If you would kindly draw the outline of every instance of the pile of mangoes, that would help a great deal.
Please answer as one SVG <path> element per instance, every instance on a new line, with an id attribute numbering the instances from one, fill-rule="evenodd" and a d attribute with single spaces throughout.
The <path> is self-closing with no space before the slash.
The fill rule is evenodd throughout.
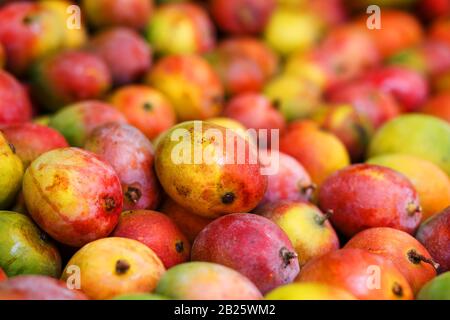
<path id="1" fill-rule="evenodd" d="M 425 299 L 450 300 L 450 0 L 79 0 L 0 0 L 0 227 L 0 299 L 110 299 L 255 300 L 262 299 L 335 300 L 372 299 L 398 300 Z"/>

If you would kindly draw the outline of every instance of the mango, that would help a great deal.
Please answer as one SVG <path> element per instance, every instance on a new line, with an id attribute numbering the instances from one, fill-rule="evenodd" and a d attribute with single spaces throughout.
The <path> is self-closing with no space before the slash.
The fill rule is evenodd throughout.
<path id="1" fill-rule="evenodd" d="M 45 275 L 53 277 L 59 277 L 61 272 L 61 259 L 58 250 L 46 234 L 42 231 L 26 216 L 18 213 L 6 211 L 0 211 L 0 265 L 9 277 L 28 274 L 41 275 Z"/>
<path id="2" fill-rule="evenodd" d="M 325 284 L 321 283 L 307 282 L 302 283 L 295 283 L 279 287 L 272 291 L 268 293 L 265 297 L 266 300 L 357 300 L 354 296 L 345 290 Z"/>
<path id="3" fill-rule="evenodd" d="M 16 195 L 20 189 L 23 175 L 23 165 L 19 157 L 16 155 L 14 146 L 7 141 L 4 135 L 0 131 L 0 209 L 7 209 L 13 202 Z"/>
<path id="4" fill-rule="evenodd" d="M 88 296 L 92 299 L 110 299 L 118 295 L 136 293 L 149 293 L 153 291 L 161 277 L 165 273 L 165 269 L 161 261 L 152 250 L 136 240 L 114 237 L 93 241 L 82 248 L 71 258 L 62 274 L 62 280 L 67 281 L 72 273 L 71 269 L 75 267 L 79 268 L 80 282 L 80 289 Z"/>
<path id="5" fill-rule="evenodd" d="M 80 247 L 89 242 L 109 235 L 116 225 L 123 207 L 123 198 L 120 180 L 112 167 L 99 159 L 96 155 L 90 152 L 75 148 L 62 148 L 45 153 L 32 162 L 25 173 L 23 181 L 23 194 L 29 213 L 39 226 L 56 240 L 64 244 L 75 247 Z"/>
<path id="6" fill-rule="evenodd" d="M 402 153 L 407 154 L 428 160 L 436 164 L 445 172 L 450 176 L 450 159 L 449 155 L 450 145 L 450 125 L 444 121 L 434 117 L 426 115 L 414 114 L 410 114 L 401 116 L 387 123 L 376 133 L 371 142 L 368 155 L 370 157 L 393 153 Z"/>
<path id="7" fill-rule="evenodd" d="M 440 275 L 429 282 L 425 285 L 419 293 L 417 297 L 418 300 L 450 300 L 450 271 Z"/>
<path id="8" fill-rule="evenodd" d="M 241 274 L 223 265 L 205 262 L 190 262 L 175 266 L 165 273 L 158 284 L 155 293 L 166 296 L 172 299 L 181 300 L 257 300 L 262 298 L 261 294 L 251 281 Z"/>
<path id="9" fill-rule="evenodd" d="M 387 154 L 369 159 L 367 163 L 388 167 L 401 173 L 409 179 L 417 191 L 423 211 L 422 221 L 426 220 L 430 217 L 443 210 L 450 204 L 450 182 L 449 178 L 445 172 L 432 162 L 413 156 L 401 154 Z"/>

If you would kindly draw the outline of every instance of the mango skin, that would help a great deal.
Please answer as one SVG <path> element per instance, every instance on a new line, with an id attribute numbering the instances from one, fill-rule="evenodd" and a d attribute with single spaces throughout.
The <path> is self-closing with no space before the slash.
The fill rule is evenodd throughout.
<path id="1" fill-rule="evenodd" d="M 325 284 L 321 283 L 316 283 L 312 282 L 310 283 L 306 282 L 304 283 L 295 283 L 279 287 L 272 291 L 268 293 L 265 297 L 266 300 L 357 300 L 354 296 L 345 290 Z"/>
<path id="2" fill-rule="evenodd" d="M 15 197 L 19 190 L 21 186 L 22 179 L 23 173 L 23 165 L 19 157 L 15 154 L 15 150 L 13 146 L 9 144 L 4 135 L 0 131 L 0 209 L 7 209 L 13 202 Z"/>
<path id="3" fill-rule="evenodd" d="M 251 144 L 233 131 L 207 122 L 192 121 L 179 124 L 172 129 L 159 141 L 156 152 L 155 166 L 158 177 L 163 188 L 172 199 L 195 214 L 208 218 L 214 218 L 228 213 L 241 212 L 248 212 L 256 207 L 263 197 L 267 186 L 267 176 L 262 175 L 259 162 L 252 163 L 249 154 L 253 154 L 256 160 L 257 155 L 255 146 Z M 172 158 L 174 154 L 176 159 L 186 148 L 190 148 L 192 152 L 184 152 L 189 156 L 179 163 L 175 163 Z M 200 150 L 205 156 L 196 164 L 193 157 L 194 150 Z M 244 159 L 240 159 L 238 144 L 245 145 L 246 150 Z M 209 156 L 211 150 L 214 150 L 214 156 Z M 219 132 L 223 136 L 220 142 Z M 234 153 L 230 152 L 234 144 Z M 218 145 L 223 144 L 223 151 Z M 178 132 L 183 135 L 177 138 Z M 179 141 L 171 141 L 173 137 Z M 208 138 L 208 132 L 213 136 Z"/>
<path id="4" fill-rule="evenodd" d="M 251 281 L 241 274 L 225 266 L 217 264 L 205 262 L 191 262 L 182 264 L 176 266 L 167 271 L 160 281 L 155 291 L 158 294 L 166 296 L 172 299 L 185 300 L 260 300 L 262 295 Z"/>
<path id="5" fill-rule="evenodd" d="M 449 178 L 445 172 L 432 162 L 414 156 L 398 154 L 388 154 L 369 159 L 366 163 L 385 166 L 404 174 L 411 181 L 418 193 L 423 212 L 422 221 L 426 220 L 430 217 L 444 210 L 450 203 L 450 182 Z"/>
<path id="6" fill-rule="evenodd" d="M 119 295 L 111 299 L 112 300 L 169 300 L 168 298 L 161 295 L 153 294 L 140 293 L 137 293 L 133 294 L 127 294 Z"/>
<path id="7" fill-rule="evenodd" d="M 221 113 L 224 96 L 224 89 L 219 77 L 205 59 L 194 55 L 171 55 L 163 58 L 158 61 L 146 77 L 145 82 L 161 92 L 167 97 L 172 104 L 180 121 L 197 120 L 203 120 L 217 116 Z"/>
<path id="8" fill-rule="evenodd" d="M 155 12 L 146 29 L 146 36 L 156 53 L 163 55 L 174 54 L 202 54 L 212 49 L 215 45 L 215 31 L 214 26 L 209 17 L 207 12 L 200 6 L 190 3 L 176 3 L 158 7 Z"/>
<path id="9" fill-rule="evenodd" d="M 391 261 L 383 257 L 361 249 L 342 249 L 330 253 L 317 259 L 311 261 L 304 267 L 295 281 L 301 283 L 308 282 L 315 282 L 324 283 L 348 291 L 357 298 L 363 300 L 413 300 L 413 293 L 407 281 L 404 277 Z M 371 278 L 375 275 L 376 270 L 378 270 L 380 288 L 368 286 L 371 282 Z"/>
<path id="10" fill-rule="evenodd" d="M 60 132 L 71 146 L 80 147 L 84 146 L 88 136 L 90 135 L 95 128 L 102 125 L 110 122 L 121 123 L 128 123 L 124 116 L 111 105 L 100 101 L 91 100 L 93 101 L 86 101 L 67 106 L 61 109 L 50 118 L 49 126 Z"/>
<path id="11" fill-rule="evenodd" d="M 45 233 L 38 228 L 27 216 L 18 213 L 5 211 L 0 211 L 0 266 L 6 273 L 10 277 L 27 274 L 44 275 L 55 277 L 59 277 L 61 270 L 61 259 L 57 249 Z"/>
<path id="12" fill-rule="evenodd" d="M 24 275 L 15 277 L 0 283 L 0 300 L 88 300 L 87 296 L 78 290 L 71 290 L 67 288 L 66 283 L 47 276 L 33 275 Z"/>
<path id="13" fill-rule="evenodd" d="M 376 133 L 371 142 L 368 155 L 368 158 L 391 153 L 402 153 L 411 155 L 431 161 L 437 165 L 450 176 L 450 159 L 449 155 L 450 145 L 450 125 L 444 121 L 434 117 L 426 115 L 414 114 L 410 114 L 401 116 L 387 123 Z"/>
<path id="14" fill-rule="evenodd" d="M 263 294 L 281 285 L 293 282 L 299 271 L 299 265 L 293 245 L 283 230 L 269 219 L 253 214 L 236 213 L 224 216 L 210 223 L 197 237 L 192 247 L 191 261 L 204 261 L 222 264 L 241 273 L 253 282 Z"/>
<path id="15" fill-rule="evenodd" d="M 101 160 L 94 153 L 75 148 L 63 148 L 44 153 L 29 166 L 24 176 L 23 183 L 23 193 L 29 213 L 41 228 L 51 235 L 55 240 L 73 247 L 80 247 L 87 243 L 97 239 L 105 237 L 113 230 L 117 223 L 123 206 L 123 199 L 120 181 L 113 168 Z"/>
<path id="16" fill-rule="evenodd" d="M 310 260 L 339 249 L 339 240 L 337 235 L 331 224 L 320 210 L 312 204 L 290 201 L 284 201 L 264 206 L 256 212 L 276 223 L 287 235 L 291 241 L 294 248 L 297 253 L 300 267 L 304 265 Z M 322 223 L 320 219 L 325 219 Z"/>
<path id="17" fill-rule="evenodd" d="M 421 209 L 417 193 L 410 181 L 403 175 L 391 169 L 381 166 L 365 164 L 356 164 L 348 167 L 333 174 L 321 186 L 318 198 L 319 207 L 324 211 L 333 210 L 331 220 L 336 229 L 349 238 L 362 230 L 375 227 L 388 227 L 398 229 L 411 234 L 415 232 L 420 223 L 422 216 Z"/>
<path id="18" fill-rule="evenodd" d="M 91 134 L 87 140 L 84 149 L 95 153 L 112 166 L 117 174 L 121 182 L 124 199 L 124 210 L 155 209 L 159 203 L 161 192 L 153 167 L 154 161 L 154 151 L 151 144 L 144 135 L 138 129 L 126 124 L 112 123 L 108 123 L 104 125 L 96 128 Z"/>
<path id="19" fill-rule="evenodd" d="M 425 285 L 419 293 L 417 297 L 418 300 L 450 300 L 450 271 L 440 275 L 429 282 Z"/>
<path id="20" fill-rule="evenodd" d="M 110 237 L 91 242 L 82 248 L 71 258 L 62 274 L 62 280 L 67 281 L 71 274 L 69 266 L 78 266 L 80 270 L 81 281 L 80 282 L 81 290 L 92 299 L 109 299 L 121 294 L 138 293 L 149 293 L 154 290 L 159 280 L 164 273 L 165 269 L 161 261 L 153 251 L 143 244 L 135 240 L 115 237 Z"/>

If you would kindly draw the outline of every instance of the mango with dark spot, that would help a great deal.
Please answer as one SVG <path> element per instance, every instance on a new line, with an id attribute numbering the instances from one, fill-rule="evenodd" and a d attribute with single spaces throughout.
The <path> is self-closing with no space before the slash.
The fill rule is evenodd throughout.
<path id="1" fill-rule="evenodd" d="M 162 93 L 168 98 L 175 110 L 179 121 L 202 120 L 218 116 L 222 111 L 224 96 L 224 89 L 219 77 L 205 59 L 200 56 L 194 55 L 171 55 L 162 58 L 156 63 L 145 78 L 145 82 L 153 87 Z"/>
<path id="2" fill-rule="evenodd" d="M 28 167 L 23 180 L 23 194 L 29 213 L 39 226 L 56 240 L 64 244 L 76 247 L 80 247 L 87 243 L 108 236 L 116 225 L 122 210 L 123 202 L 122 190 L 119 178 L 112 167 L 99 159 L 96 155 L 90 152 L 75 148 L 64 148 L 47 152 L 39 157 Z"/>
<path id="3" fill-rule="evenodd" d="M 416 237 L 427 249 L 439 265 L 439 272 L 443 272 L 450 271 L 450 207 L 447 207 L 446 209 L 430 218 L 421 225 L 416 235 Z"/>
<path id="4" fill-rule="evenodd" d="M 121 182 L 124 199 L 124 210 L 155 209 L 159 203 L 160 197 L 160 187 L 153 168 L 154 156 L 154 151 L 152 145 L 144 135 L 137 129 L 127 124 L 113 123 L 108 123 L 95 129 L 87 140 L 84 148 L 96 154 L 113 167 Z"/>
<path id="5" fill-rule="evenodd" d="M 147 86 L 141 85 L 128 85 L 120 88 L 112 93 L 108 101 L 119 111 L 123 114 L 129 123 L 143 132 L 150 140 L 154 139 L 160 134 L 169 129 L 176 124 L 176 116 L 174 108 L 167 98 L 160 92 Z"/>
<path id="6" fill-rule="evenodd" d="M 110 72 L 106 64 L 101 58 L 94 54 L 80 50 L 69 50 L 65 51 L 61 51 L 45 57 L 34 65 L 31 72 L 31 88 L 34 96 L 41 106 L 51 111 L 57 110 L 69 104 L 92 99 L 99 99 L 109 90 L 112 81 Z M 74 64 L 78 67 L 73 68 Z"/>
<path id="7" fill-rule="evenodd" d="M 282 201 L 275 203 L 266 205 L 257 210 L 257 213 L 269 219 L 277 224 L 288 236 L 297 254 L 300 267 L 304 266 L 308 261 L 339 249 L 339 239 L 331 223 L 328 221 L 333 212 L 322 213 L 318 208 L 311 204 L 291 201 Z"/>
<path id="8" fill-rule="evenodd" d="M 134 211 L 127 211 L 122 213 L 117 226 L 112 235 L 116 237 L 128 238 L 136 240 L 144 244 L 154 251 L 161 260 L 166 268 L 168 269 L 178 264 L 188 261 L 190 258 L 190 251 L 191 247 L 189 242 L 174 222 L 170 218 L 163 214 L 155 211 L 145 210 L 138 210 Z"/>
<path id="9" fill-rule="evenodd" d="M 0 131 L 0 209 L 7 209 L 12 204 L 17 193 L 19 192 L 22 180 L 23 172 L 23 165 L 19 157 L 15 153 L 15 147 L 7 141 L 4 135 Z"/>
<path id="10" fill-rule="evenodd" d="M 62 274 L 62 280 L 67 281 L 71 277 L 72 273 L 71 269 L 75 266 L 79 270 L 81 290 L 92 299 L 110 299 L 119 295 L 137 293 L 150 293 L 155 289 L 158 282 L 165 271 L 164 265 L 154 252 L 145 245 L 138 241 L 130 239 L 113 237 L 93 241 L 82 248 L 71 258 Z"/>
<path id="11" fill-rule="evenodd" d="M 190 243 L 193 243 L 198 234 L 210 223 L 214 220 L 210 219 L 195 214 L 184 208 L 171 199 L 167 197 L 161 206 L 160 210 L 173 220 L 177 225 L 183 234 L 186 236 Z"/>
<path id="12" fill-rule="evenodd" d="M 61 272 L 61 259 L 57 249 L 46 234 L 42 231 L 26 216 L 18 213 L 6 211 L 0 211 L 0 266 L 6 273 L 10 277 L 27 274 L 45 275 L 53 277 L 59 277 Z"/>
<path id="13" fill-rule="evenodd" d="M 237 212 L 247 212 L 255 208 L 263 197 L 267 186 L 267 177 L 263 175 L 262 168 L 259 163 L 256 147 L 233 131 L 207 122 L 193 121 L 180 124 L 171 129 L 159 142 L 156 153 L 155 165 L 157 174 L 164 189 L 171 198 L 194 213 L 209 218 L 214 218 L 225 214 Z"/>
<path id="14" fill-rule="evenodd" d="M 262 295 L 253 283 L 243 275 L 225 266 L 219 264 L 204 262 L 191 262 L 178 265 L 167 271 L 158 284 L 155 293 L 166 296 L 172 299 L 183 300 L 258 300 L 262 299 Z"/>
<path id="15" fill-rule="evenodd" d="M 91 100 L 82 102 L 67 106 L 60 110 L 51 117 L 48 125 L 60 132 L 67 140 L 71 146 L 80 147 L 84 146 L 87 138 L 96 127 L 112 122 L 117 123 L 128 123 L 125 117 L 111 105 L 100 101 Z"/>
<path id="16" fill-rule="evenodd" d="M 417 192 L 409 180 L 401 174 L 391 169 L 375 165 L 357 164 L 346 168 L 337 172 L 326 180 L 320 189 L 318 198 L 320 207 L 323 211 L 334 210 L 330 220 L 336 228 L 346 236 L 350 237 L 362 230 L 374 227 L 388 227 L 398 229 L 411 234 L 415 232 L 420 223 L 422 216 L 422 209 L 420 205 Z"/>
<path id="17" fill-rule="evenodd" d="M 292 282 L 299 272 L 299 265 L 297 256 L 291 242 L 285 232 L 269 219 L 257 215 L 240 213 L 228 215 L 220 218 L 208 225 L 197 237 L 192 248 L 192 261 L 205 261 L 222 264 L 241 273 L 253 282 L 263 294 L 281 285 Z"/>
<path id="18" fill-rule="evenodd" d="M 412 236 L 402 231 L 390 228 L 372 228 L 363 231 L 354 236 L 345 246 L 345 248 L 353 248 L 362 249 L 382 256 L 393 262 L 409 283 L 414 294 L 417 294 L 422 287 L 436 276 L 436 270 L 439 266 L 433 259 L 430 254 L 424 246 Z"/>
<path id="19" fill-rule="evenodd" d="M 9 142 L 13 144 L 17 155 L 22 161 L 24 168 L 27 168 L 32 161 L 45 152 L 55 149 L 68 147 L 68 144 L 64 137 L 57 130 L 42 125 L 30 123 L 26 123 L 20 124 L 6 126 L 0 129 L 5 135 Z"/>
<path id="20" fill-rule="evenodd" d="M 357 299 L 366 300 L 413 300 L 413 293 L 410 286 L 405 278 L 402 274 L 391 261 L 384 257 L 361 249 L 341 249 L 311 261 L 302 269 L 296 281 L 301 283 L 306 282 L 316 282 L 321 283 L 345 290 L 354 295 Z"/>

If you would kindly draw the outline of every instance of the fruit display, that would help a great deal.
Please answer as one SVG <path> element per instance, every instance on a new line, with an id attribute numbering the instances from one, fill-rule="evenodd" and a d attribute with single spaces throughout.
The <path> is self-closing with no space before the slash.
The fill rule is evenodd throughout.
<path id="1" fill-rule="evenodd" d="M 276 300 L 450 300 L 450 0 L 0 0 L 0 300 L 108 300 L 115 305 L 126 300 L 145 300 L 159 306 L 170 300 L 242 300 L 268 307 Z"/>

